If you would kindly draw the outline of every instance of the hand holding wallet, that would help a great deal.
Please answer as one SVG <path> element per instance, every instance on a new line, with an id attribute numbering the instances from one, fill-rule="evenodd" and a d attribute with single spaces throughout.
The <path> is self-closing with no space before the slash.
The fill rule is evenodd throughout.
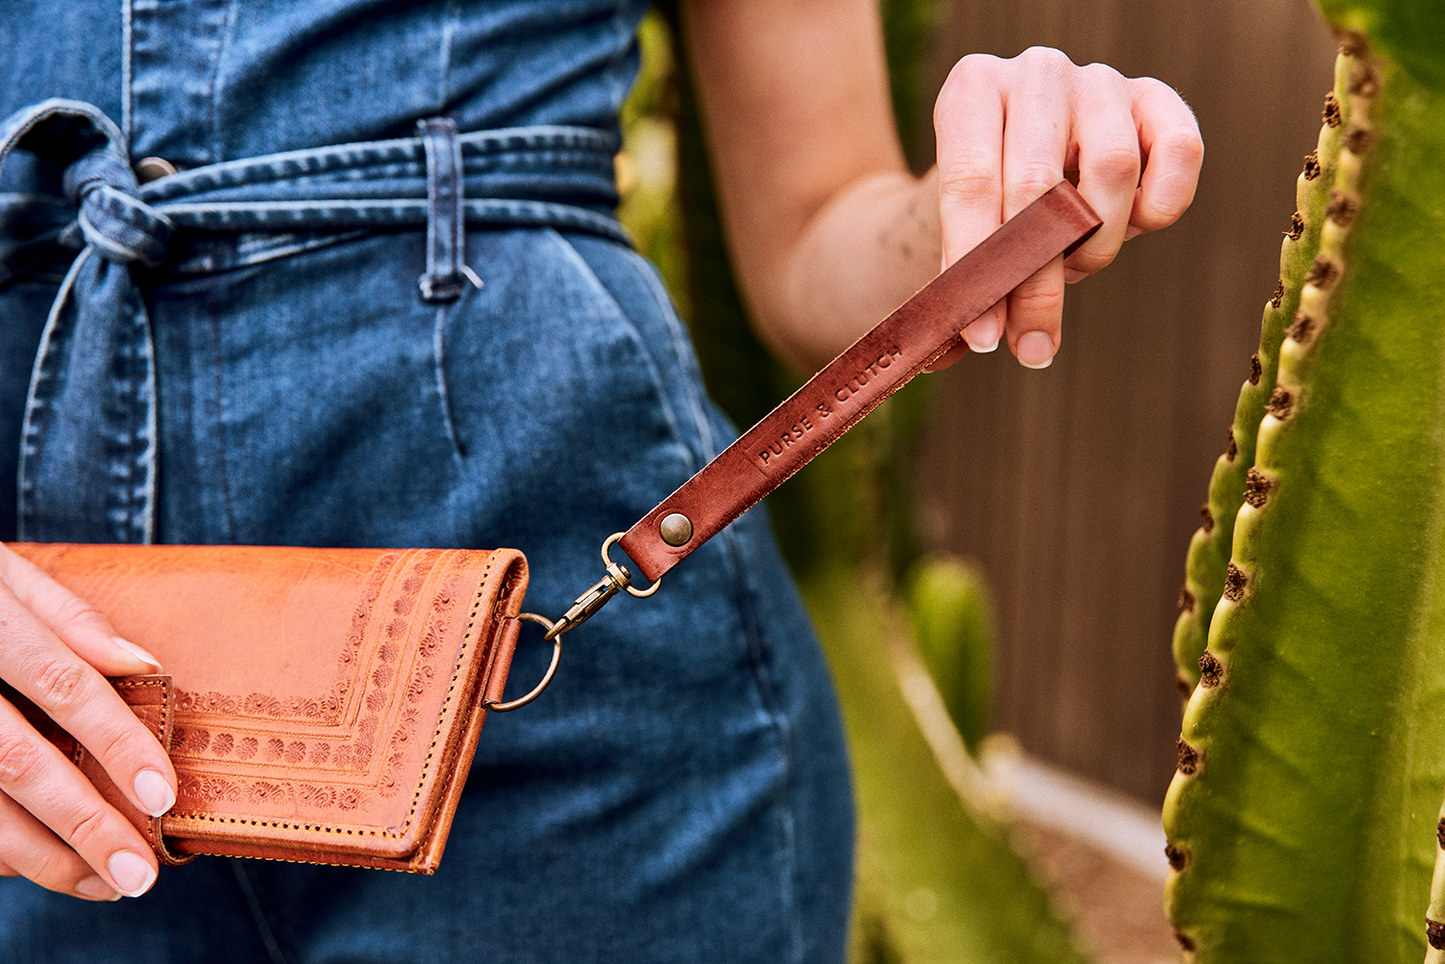
<path id="1" fill-rule="evenodd" d="M 122 697 L 168 750 L 178 775 L 178 803 L 160 819 L 138 812 L 85 749 L 31 706 L 26 714 L 141 831 L 164 863 L 181 863 L 200 853 L 434 872 L 486 714 L 486 701 L 499 701 L 520 626 L 518 617 L 527 581 L 527 563 L 516 550 L 382 550 L 167 546 L 12 545 L 11 547 L 107 615 L 119 633 L 159 658 L 168 675 L 128 677 L 113 681 Z"/>

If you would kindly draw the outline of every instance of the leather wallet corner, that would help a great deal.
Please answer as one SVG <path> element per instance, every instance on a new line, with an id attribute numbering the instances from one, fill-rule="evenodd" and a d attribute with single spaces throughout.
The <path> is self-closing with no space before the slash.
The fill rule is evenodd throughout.
<path id="1" fill-rule="evenodd" d="M 190 856 L 172 854 L 166 845 L 164 836 L 166 816 L 153 817 L 139 810 L 113 781 L 96 758 L 82 746 L 72 740 L 70 754 L 72 761 L 97 789 L 105 800 L 128 818 L 150 844 L 161 864 L 178 865 L 189 862 Z M 118 694 L 166 751 L 170 753 L 174 714 L 174 688 L 170 675 L 139 675 L 110 679 Z"/>

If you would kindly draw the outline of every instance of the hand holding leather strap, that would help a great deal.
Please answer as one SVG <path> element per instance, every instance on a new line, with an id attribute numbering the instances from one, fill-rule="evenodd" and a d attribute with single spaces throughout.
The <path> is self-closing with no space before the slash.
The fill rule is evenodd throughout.
<path id="1" fill-rule="evenodd" d="M 853 345 L 627 531 L 619 542 L 647 579 L 654 582 L 812 459 L 947 350 L 965 327 L 1032 275 L 1091 236 L 1103 222 L 1071 185 L 1061 182 L 1007 222 Z"/>

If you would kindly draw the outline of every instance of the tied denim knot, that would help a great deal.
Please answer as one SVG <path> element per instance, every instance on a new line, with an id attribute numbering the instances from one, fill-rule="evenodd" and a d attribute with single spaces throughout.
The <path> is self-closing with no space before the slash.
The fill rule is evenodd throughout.
<path id="1" fill-rule="evenodd" d="M 17 113 L 0 125 L 0 166 L 15 149 L 29 151 L 42 163 L 61 169 L 63 196 L 76 207 L 75 221 L 61 230 L 56 240 L 81 250 L 68 269 L 48 313 L 32 372 L 24 415 L 18 477 L 18 524 L 22 537 L 47 541 L 71 522 L 76 540 L 100 542 L 151 542 L 157 472 L 154 350 L 148 313 L 131 272 L 132 265 L 156 265 L 165 258 L 173 224 L 139 199 L 137 181 L 128 164 L 124 134 L 99 108 L 80 102 L 54 98 Z"/>
<path id="2" fill-rule="evenodd" d="M 629 240 L 610 213 L 617 202 L 612 162 L 618 144 L 612 131 L 548 125 L 460 133 L 446 117 L 423 121 L 414 137 L 322 146 L 202 165 L 139 185 L 129 163 L 127 137 L 97 106 L 56 98 L 24 109 L 0 123 L 0 167 L 14 150 L 26 151 L 60 176 L 60 192 L 0 194 L 0 238 L 30 221 L 52 225 L 50 237 L 77 252 L 54 296 L 36 354 L 24 416 L 18 478 L 18 524 L 22 538 L 38 541 L 149 542 L 155 536 L 158 466 L 157 370 L 151 311 L 167 281 L 262 263 L 381 230 L 426 229 L 418 297 L 437 306 L 436 324 L 441 325 L 447 305 L 480 281 L 464 261 L 466 229 L 481 226 L 580 231 L 626 245 Z M 0 246 L 0 283 L 6 268 Z"/>
<path id="3" fill-rule="evenodd" d="M 126 160 L 109 149 L 97 147 L 69 166 L 62 177 L 65 197 L 78 206 L 77 221 L 61 233 L 59 243 L 78 249 L 90 244 L 101 257 L 111 262 L 155 267 L 164 261 L 175 226 L 171 219 L 140 200 L 138 180 Z"/>

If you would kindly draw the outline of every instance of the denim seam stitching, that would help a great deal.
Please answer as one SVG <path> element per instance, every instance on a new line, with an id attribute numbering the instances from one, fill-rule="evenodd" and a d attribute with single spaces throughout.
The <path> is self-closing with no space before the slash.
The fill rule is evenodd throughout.
<path id="1" fill-rule="evenodd" d="M 129 425 L 127 430 L 124 481 L 119 500 L 125 519 L 116 521 L 117 534 L 123 542 L 131 542 L 137 533 L 142 544 L 152 543 L 154 535 L 154 497 L 156 492 L 155 407 L 147 402 L 155 395 L 154 374 L 154 353 L 150 338 L 149 318 L 139 293 L 133 291 L 129 297 L 131 337 L 128 341 L 135 355 L 127 359 L 126 374 L 114 386 L 119 394 L 125 394 Z M 143 464 L 143 483 L 138 492 L 135 482 L 137 461 Z M 144 374 L 138 378 L 134 369 L 138 362 L 143 366 Z"/>
<path id="2" fill-rule="evenodd" d="M 685 384 L 685 393 L 692 410 L 691 415 L 703 449 L 701 454 L 704 461 L 715 458 L 719 451 L 702 400 L 701 389 L 702 381 L 695 357 L 687 348 L 688 343 L 686 334 L 667 294 L 656 274 L 646 269 L 635 259 L 629 257 L 628 262 L 651 294 L 671 336 L 673 352 L 680 368 L 692 376 Z"/>
<path id="3" fill-rule="evenodd" d="M 436 310 L 436 318 L 433 339 L 433 359 L 435 370 L 436 385 L 445 430 L 453 448 L 454 457 L 459 460 L 466 460 L 466 448 L 460 438 L 452 406 L 449 385 L 445 370 L 445 327 L 453 308 L 459 307 L 468 299 L 469 293 L 464 290 L 459 298 L 451 303 L 439 305 Z"/>
<path id="4" fill-rule="evenodd" d="M 193 198 L 207 194 L 279 182 L 289 185 L 306 186 L 413 180 L 420 182 L 425 178 L 425 158 L 409 157 L 386 157 L 352 163 L 313 167 L 297 170 L 298 165 L 259 164 L 220 172 L 199 168 L 141 186 L 140 196 L 151 203 L 161 203 L 172 198 Z M 611 158 L 595 152 L 585 151 L 531 151 L 463 157 L 462 172 L 466 178 L 513 174 L 530 177 L 544 167 L 549 177 L 572 173 L 597 177 L 599 185 L 610 182 Z"/>
<path id="5" fill-rule="evenodd" d="M 163 205 L 156 207 L 179 225 L 191 228 L 234 231 L 265 228 L 408 227 L 424 226 L 428 206 L 422 199 L 340 200 L 327 201 L 235 202 Z M 509 199 L 466 199 L 465 204 L 466 221 L 471 227 L 494 226 L 547 228 L 582 231 L 630 246 L 630 237 L 615 220 L 597 212 L 567 204 Z"/>
<path id="6" fill-rule="evenodd" d="M 41 459 L 46 437 L 45 424 L 49 419 L 49 391 L 45 383 L 53 379 L 53 345 L 62 326 L 61 313 L 52 306 L 38 346 L 32 371 L 22 423 L 21 446 L 17 471 L 17 535 L 22 539 L 26 537 L 26 519 L 34 513 L 33 498 L 34 488 L 33 481 L 27 481 L 29 461 Z M 86 249 L 75 259 L 62 282 L 61 290 L 72 286 L 81 269 L 94 253 L 94 249 Z"/>
<path id="7" fill-rule="evenodd" d="M 122 116 L 121 121 L 122 141 L 128 154 L 130 147 L 131 132 L 133 65 L 132 61 L 133 31 L 133 0 L 122 0 L 122 68 L 121 91 Z"/>
<path id="8" fill-rule="evenodd" d="M 448 0 L 442 11 L 443 20 L 441 41 L 439 45 L 440 69 L 437 113 L 445 112 L 450 97 L 450 89 L 451 69 L 456 30 L 460 20 L 458 0 Z"/>
<path id="9" fill-rule="evenodd" d="M 236 527 L 227 452 L 227 434 L 225 426 L 224 391 L 221 373 L 224 368 L 224 353 L 222 347 L 223 331 L 219 316 L 213 311 L 211 317 L 212 341 L 214 347 L 216 373 L 213 380 L 215 393 L 214 397 L 217 453 L 217 464 L 225 521 L 227 539 L 232 542 L 236 537 Z"/>
<path id="10" fill-rule="evenodd" d="M 235 0 L 227 0 L 219 37 L 216 44 L 213 60 L 207 82 L 209 88 L 207 109 L 208 113 L 207 119 L 210 129 L 210 155 L 212 159 L 222 156 L 222 149 L 219 118 L 222 85 L 220 81 L 222 64 L 229 49 L 236 14 Z"/>
<path id="11" fill-rule="evenodd" d="M 686 443 L 681 421 L 667 397 L 661 372 L 655 360 L 647 349 L 647 341 L 630 316 L 610 290 L 601 280 L 586 259 L 565 234 L 556 228 L 549 228 L 549 232 L 564 250 L 565 256 L 586 279 L 598 296 L 619 319 L 638 347 L 638 356 L 647 369 L 651 387 L 672 438 L 686 455 L 686 469 L 690 474 L 698 470 L 697 455 Z"/>
<path id="12" fill-rule="evenodd" d="M 142 196 L 149 202 L 183 194 L 196 193 L 187 186 L 196 181 L 221 185 L 262 183 L 267 179 L 287 179 L 339 170 L 352 171 L 387 163 L 419 166 L 424 162 L 420 138 L 401 138 L 310 148 L 218 162 L 154 181 L 142 187 Z M 492 131 L 458 134 L 464 163 L 494 157 L 511 157 L 551 165 L 559 161 L 592 161 L 599 169 L 604 156 L 609 162 L 618 140 L 611 134 L 586 128 L 557 128 L 539 127 L 511 129 L 515 132 L 536 132 L 527 134 Z"/>
<path id="13" fill-rule="evenodd" d="M 773 732 L 782 769 L 782 785 L 778 788 L 774 804 L 779 816 L 779 886 L 785 905 L 782 915 L 787 924 L 789 947 L 788 961 L 800 962 L 804 943 L 794 887 L 797 873 L 796 833 L 791 802 L 795 793 L 791 721 L 782 709 L 773 685 L 767 654 L 769 649 L 760 630 L 756 610 L 753 605 L 753 591 L 743 561 L 737 533 L 729 526 L 719 534 L 726 566 L 748 645 L 748 661 L 757 697 Z"/>
<path id="14" fill-rule="evenodd" d="M 425 181 L 425 161 L 419 158 L 387 159 L 364 164 L 302 170 L 261 167 L 215 174 L 201 167 L 171 178 L 180 179 L 169 185 L 157 180 L 141 187 L 139 197 L 152 204 L 163 205 L 171 199 L 189 199 L 264 185 L 281 184 L 290 187 L 323 187 L 413 180 L 418 186 Z M 595 154 L 576 154 L 559 157 L 536 153 L 463 158 L 462 179 L 529 177 L 545 166 L 549 175 L 572 174 L 595 179 L 594 189 L 611 187 L 610 164 Z M 559 181 L 563 190 L 576 190 L 575 182 Z"/>

